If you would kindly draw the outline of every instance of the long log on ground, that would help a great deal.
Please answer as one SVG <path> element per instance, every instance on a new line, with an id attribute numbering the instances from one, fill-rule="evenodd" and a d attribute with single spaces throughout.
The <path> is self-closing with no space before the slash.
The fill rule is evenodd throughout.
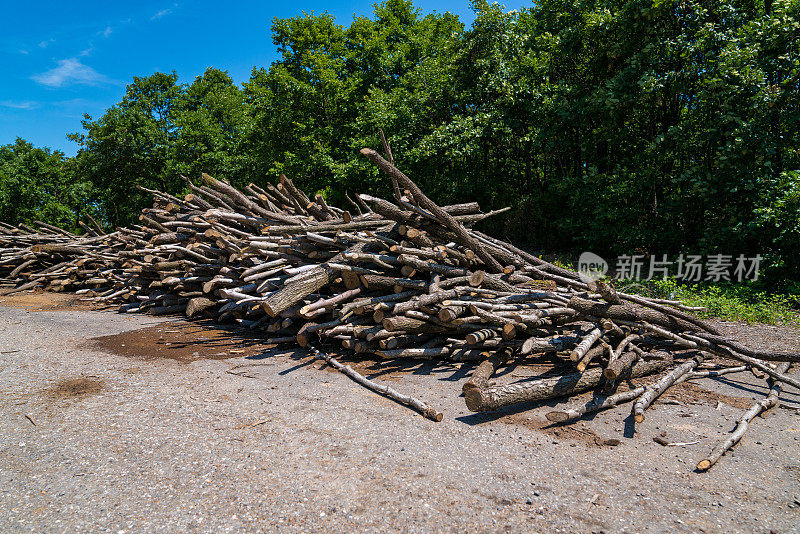
<path id="1" fill-rule="evenodd" d="M 777 404 L 781 388 L 779 382 L 772 380 L 769 381 L 770 390 L 768 395 L 762 400 L 756 403 L 748 410 L 744 414 L 737 424 L 736 428 L 725 440 L 715 447 L 707 457 L 701 460 L 696 466 L 697 470 L 703 472 L 708 470 L 729 450 L 739 442 L 747 430 L 750 422 L 759 415 L 773 407 Z M 776 370 L 781 373 L 787 373 L 790 363 L 780 363 Z"/>
<path id="2" fill-rule="evenodd" d="M 636 422 L 640 423 L 644 421 L 644 412 L 653 402 L 679 379 L 694 369 L 699 364 L 704 360 L 704 354 L 700 353 L 663 376 L 659 378 L 656 382 L 647 386 L 645 391 L 637 400 L 634 404 L 632 409 L 632 413 Z"/>
<path id="3" fill-rule="evenodd" d="M 425 417 L 437 422 L 441 421 L 443 417 L 442 413 L 435 410 L 426 403 L 415 398 L 398 392 L 389 386 L 384 384 L 380 384 L 368 379 L 354 370 L 349 366 L 342 364 L 332 357 L 320 351 L 314 347 L 310 347 L 313 352 L 317 357 L 321 358 L 333 367 L 342 372 L 360 384 L 401 404 L 411 407 L 420 413 Z"/>
<path id="4" fill-rule="evenodd" d="M 471 389 L 465 393 L 466 406 L 473 412 L 482 412 L 495 410 L 515 404 L 539 401 L 566 396 L 591 390 L 598 386 L 603 378 L 601 369 L 593 369 L 582 373 L 575 373 L 547 379 L 482 389 Z M 621 378 L 636 378 L 660 372 L 671 365 L 672 359 L 655 359 L 648 361 L 641 361 L 632 367 L 629 375 Z"/>
<path id="5" fill-rule="evenodd" d="M 615 407 L 623 403 L 632 401 L 644 393 L 645 387 L 641 386 L 633 389 L 608 396 L 599 396 L 582 406 L 561 410 L 557 410 L 551 411 L 546 414 L 546 418 L 551 421 L 561 423 L 568 422 L 579 418 L 586 414 L 593 413 Z"/>

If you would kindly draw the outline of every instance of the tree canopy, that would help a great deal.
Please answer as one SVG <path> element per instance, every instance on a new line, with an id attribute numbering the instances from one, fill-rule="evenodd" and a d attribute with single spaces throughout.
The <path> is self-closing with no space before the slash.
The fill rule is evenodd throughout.
<path id="1" fill-rule="evenodd" d="M 109 226 L 132 223 L 149 198 L 133 189 L 138 184 L 180 194 L 186 186 L 180 176 L 197 177 L 202 170 L 240 185 L 270 181 L 285 172 L 306 188 L 338 201 L 349 191 L 389 192 L 388 184 L 357 152 L 363 146 L 379 147 L 379 128 L 385 131 L 399 166 L 440 202 L 478 200 L 486 209 L 512 205 L 511 215 L 493 223 L 492 231 L 526 246 L 553 251 L 591 249 L 599 253 L 691 253 L 762 254 L 774 280 L 800 277 L 800 3 L 789 0 L 580 0 L 540 0 L 528 8 L 510 12 L 481 0 L 473 3 L 477 19 L 467 28 L 451 13 L 424 14 L 408 0 L 386 0 L 375 5 L 373 14 L 340 26 L 328 13 L 272 20 L 272 40 L 281 57 L 271 65 L 254 67 L 250 80 L 238 87 L 225 72 L 211 68 L 190 83 L 180 83 L 174 72 L 133 79 L 121 101 L 96 120 L 86 117 L 82 133 L 72 135 L 82 148 L 74 159 L 20 142 L 0 148 L 0 218 L 11 223 L 39 219 L 73 226 L 82 210 L 91 209 Z"/>

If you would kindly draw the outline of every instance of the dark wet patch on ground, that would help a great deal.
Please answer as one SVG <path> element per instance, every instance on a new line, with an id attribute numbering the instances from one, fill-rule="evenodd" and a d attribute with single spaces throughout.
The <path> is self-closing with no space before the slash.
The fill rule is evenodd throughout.
<path id="1" fill-rule="evenodd" d="M 714 405 L 719 402 L 740 409 L 749 409 L 755 401 L 751 399 L 726 395 L 708 390 L 694 383 L 688 382 L 684 382 L 673 386 L 659 398 L 660 401 L 669 400 L 677 401 L 686 404 L 695 404 L 702 403 Z"/>
<path id="2" fill-rule="evenodd" d="M 497 421 L 506 424 L 519 425 L 548 435 L 559 440 L 575 441 L 580 443 L 589 447 L 595 447 L 614 446 L 619 445 L 620 440 L 614 438 L 601 436 L 580 422 L 562 425 L 556 424 L 542 418 L 536 417 L 531 417 L 525 412 L 507 414 Z"/>
<path id="3" fill-rule="evenodd" d="M 74 294 L 34 291 L 36 292 L 24 292 L 0 297 L 0 306 L 24 309 L 31 311 L 63 311 L 78 310 L 83 311 L 95 309 L 99 307 L 97 304 L 84 300 Z"/>
<path id="4" fill-rule="evenodd" d="M 213 359 L 217 360 L 240 357 L 251 357 L 263 354 L 276 346 L 250 334 L 213 324 L 189 323 L 182 321 L 174 321 L 116 334 L 89 339 L 84 345 L 89 348 L 123 356 L 148 360 L 159 359 L 169 359 L 185 363 L 206 359 Z"/>
<path id="5" fill-rule="evenodd" d="M 47 395 L 53 398 L 71 398 L 84 396 L 98 394 L 105 389 L 105 384 L 103 380 L 98 378 L 82 377 L 77 378 L 70 378 L 61 380 L 46 390 Z"/>

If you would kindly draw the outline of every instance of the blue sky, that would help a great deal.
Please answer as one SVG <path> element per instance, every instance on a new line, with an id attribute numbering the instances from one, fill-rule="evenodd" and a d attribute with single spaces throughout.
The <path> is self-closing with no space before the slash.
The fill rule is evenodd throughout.
<path id="1" fill-rule="evenodd" d="M 349 24 L 354 15 L 372 15 L 374 1 L 346 0 L 323 1 L 309 0 L 274 2 L 224 2 L 167 0 L 128 2 L 104 1 L 41 2 L 33 1 L 6 2 L 3 8 L 4 19 L 0 24 L 0 145 L 11 143 L 19 136 L 38 146 L 48 146 L 74 156 L 78 146 L 65 138 L 68 133 L 80 131 L 83 112 L 98 117 L 109 107 L 121 100 L 127 83 L 135 76 L 147 76 L 157 71 L 178 73 L 182 82 L 190 81 L 211 66 L 227 71 L 237 83 L 246 82 L 254 66 L 263 67 L 278 57 L 269 32 L 272 17 L 298 16 L 303 12 L 330 12 L 340 24 Z M 467 0 L 440 1 L 416 0 L 414 5 L 424 12 L 455 12 L 468 27 L 475 18 Z M 530 1 L 510 0 L 502 3 L 509 9 L 530 5 Z"/>

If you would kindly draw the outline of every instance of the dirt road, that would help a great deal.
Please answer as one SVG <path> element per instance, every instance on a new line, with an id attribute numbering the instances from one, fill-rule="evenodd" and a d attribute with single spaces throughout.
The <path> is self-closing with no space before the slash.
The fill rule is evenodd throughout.
<path id="1" fill-rule="evenodd" d="M 179 321 L 79 309 L 66 300 L 0 298 L 0 532 L 170 532 L 351 531 L 699 532 L 800 532 L 800 395 L 783 394 L 781 407 L 754 422 L 744 440 L 709 473 L 694 473 L 693 466 L 733 425 L 742 410 L 766 391 L 763 382 L 744 374 L 680 386 L 653 409 L 633 433 L 626 406 L 568 427 L 548 427 L 543 415 L 549 408 L 477 416 L 468 412 L 459 391 L 471 368 L 451 365 L 360 363 L 360 371 L 429 402 L 446 414 L 437 424 L 367 390 L 302 353 L 286 353 L 224 331 Z M 796 331 L 765 328 L 763 333 L 775 347 L 792 339 Z M 666 448 L 652 441 L 664 432 L 669 440 L 696 444 Z"/>

